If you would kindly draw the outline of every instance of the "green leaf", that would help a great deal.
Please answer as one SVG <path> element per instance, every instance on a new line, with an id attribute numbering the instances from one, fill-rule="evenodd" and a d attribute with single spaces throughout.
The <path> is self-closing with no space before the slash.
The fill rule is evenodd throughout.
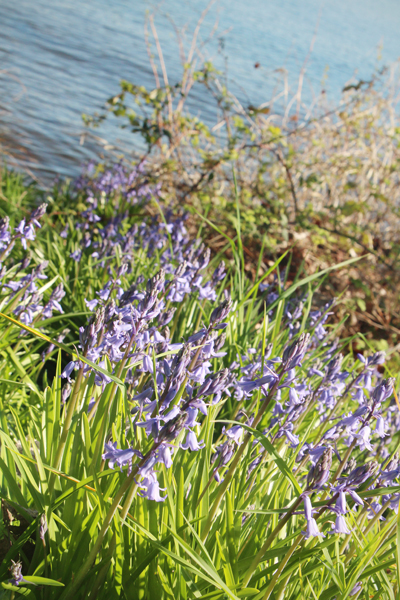
<path id="1" fill-rule="evenodd" d="M 64 584 L 58 581 L 43 577 L 39 576 L 24 576 L 24 580 L 25 580 L 30 583 L 32 583 L 36 585 L 41 585 L 59 587 L 64 587 Z"/>
<path id="2" fill-rule="evenodd" d="M 277 466 L 284 476 L 290 480 L 298 494 L 301 495 L 303 492 L 292 472 L 283 459 L 276 450 L 269 440 L 260 432 L 247 425 L 240 422 L 228 420 L 222 421 L 216 421 L 214 422 L 227 423 L 237 425 L 239 425 L 252 434 L 263 446 L 269 453 L 273 458 Z"/>

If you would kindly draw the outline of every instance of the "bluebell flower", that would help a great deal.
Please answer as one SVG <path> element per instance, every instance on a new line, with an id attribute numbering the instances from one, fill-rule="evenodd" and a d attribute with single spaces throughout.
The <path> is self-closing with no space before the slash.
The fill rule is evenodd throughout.
<path id="1" fill-rule="evenodd" d="M 99 301 L 97 299 L 89 300 L 84 299 L 86 305 L 90 311 L 93 311 L 96 307 Z"/>
<path id="2" fill-rule="evenodd" d="M 299 444 L 299 437 L 293 433 L 294 426 L 293 423 L 288 422 L 279 430 L 276 437 L 279 438 L 285 435 L 287 439 L 290 444 L 291 448 L 296 448 Z"/>
<path id="3" fill-rule="evenodd" d="M 147 436 L 152 436 L 154 440 L 158 440 L 159 430 L 159 417 L 156 417 L 152 418 L 146 414 L 146 418 L 145 422 L 143 422 L 135 423 L 136 426 L 144 428 Z"/>
<path id="4" fill-rule="evenodd" d="M 158 502 L 161 502 L 165 500 L 167 496 L 162 497 L 160 494 L 160 486 L 154 473 L 150 473 L 146 475 L 144 480 L 138 485 L 143 489 L 139 491 L 139 495 L 144 498 Z"/>
<path id="5" fill-rule="evenodd" d="M 242 443 L 241 440 L 243 433 L 243 427 L 239 425 L 235 425 L 230 428 L 230 429 L 226 430 L 224 426 L 222 433 L 233 440 L 238 446 Z"/>
<path id="6" fill-rule="evenodd" d="M 11 559 L 12 564 L 10 569 L 12 577 L 11 581 L 9 582 L 13 585 L 19 586 L 22 582 L 29 583 L 24 578 L 22 574 L 22 563 L 23 562 L 19 561 L 16 562 Z"/>
<path id="7" fill-rule="evenodd" d="M 79 249 L 71 253 L 70 254 L 69 256 L 75 261 L 78 262 L 81 260 L 82 255 L 82 251 Z"/>
<path id="8" fill-rule="evenodd" d="M 375 432 L 377 434 L 382 438 L 386 437 L 388 434 L 385 430 L 386 422 L 385 424 L 385 419 L 381 416 L 379 416 L 376 423 Z"/>
<path id="9" fill-rule="evenodd" d="M 371 502 L 368 508 L 368 513 L 367 515 L 368 519 L 371 519 L 377 515 L 382 508 L 382 505 L 378 502 L 374 501 L 376 502 Z M 385 520 L 383 516 L 384 515 L 380 515 L 380 520 Z"/>
<path id="10" fill-rule="evenodd" d="M 299 337 L 295 342 L 286 347 L 283 353 L 282 360 L 284 366 L 284 370 L 288 371 L 300 365 L 303 359 L 308 346 L 310 341 L 310 335 L 307 333 L 302 333 Z"/>
<path id="11" fill-rule="evenodd" d="M 361 450 L 367 449 L 371 451 L 374 449 L 370 443 L 371 428 L 367 425 L 364 425 L 358 433 L 353 435 L 358 439 L 358 444 Z"/>
<path id="12" fill-rule="evenodd" d="M 115 463 L 122 471 L 122 467 L 127 464 L 131 466 L 133 456 L 142 456 L 139 452 L 130 448 L 126 449 L 117 449 L 117 442 L 112 443 L 105 443 L 105 451 L 101 458 L 104 460 L 108 460 L 108 467 L 114 469 Z"/>
<path id="13" fill-rule="evenodd" d="M 324 484 L 328 481 L 330 474 L 330 470 L 332 463 L 332 448 L 328 446 L 324 451 L 316 463 L 309 472 L 307 479 L 307 483 L 310 488 L 314 489 L 318 489 L 322 488 Z"/>
<path id="14" fill-rule="evenodd" d="M 172 466 L 171 445 L 166 443 L 162 443 L 159 447 L 157 451 L 157 458 L 158 462 L 162 462 L 165 466 L 166 468 L 170 468 Z"/>
<path id="15" fill-rule="evenodd" d="M 77 368 L 77 363 L 73 361 L 70 361 L 66 366 L 61 374 L 61 378 L 66 378 L 69 382 L 70 380 L 70 376 L 73 370 Z"/>
<path id="16" fill-rule="evenodd" d="M 350 472 L 347 477 L 340 477 L 338 480 L 339 484 L 345 484 L 346 488 L 350 487 L 358 487 L 367 481 L 374 473 L 378 469 L 378 464 L 376 461 L 372 461 L 362 466 L 357 467 Z"/>
<path id="17" fill-rule="evenodd" d="M 335 506 L 337 513 L 343 515 L 347 513 L 346 498 L 345 493 L 342 489 L 339 493 L 338 499 L 337 500 Z"/>
<path id="18" fill-rule="evenodd" d="M 95 373 L 95 385 L 104 387 L 113 380 L 107 375 L 96 370 Z M 98 366 L 104 369 L 107 369 L 107 366 L 106 361 L 100 361 Z"/>
<path id="19" fill-rule="evenodd" d="M 357 594 L 362 590 L 362 583 L 358 581 L 349 593 L 349 597 L 355 596 Z"/>
<path id="20" fill-rule="evenodd" d="M 302 531 L 303 536 L 304 535 L 305 539 L 309 539 L 311 537 L 326 537 L 323 533 L 319 531 L 318 526 L 315 519 L 314 518 L 310 518 L 306 523 L 307 523 L 306 531 Z"/>
<path id="21" fill-rule="evenodd" d="M 203 415 L 207 416 L 208 412 L 208 408 L 207 405 L 202 398 L 194 398 L 196 399 L 190 401 L 190 407 L 198 409 Z"/>
<path id="22" fill-rule="evenodd" d="M 349 416 L 342 419 L 338 422 L 337 426 L 343 426 L 349 429 L 350 429 L 355 426 L 362 420 L 362 416 L 368 411 L 368 406 L 363 405 L 353 413 L 349 415 Z"/>
<path id="23" fill-rule="evenodd" d="M 146 372 L 150 372 L 152 375 L 154 372 L 153 361 L 151 357 L 146 354 L 143 357 L 143 371 Z"/>
<path id="24" fill-rule="evenodd" d="M 0 248 L 2 249 L 6 247 L 7 247 L 11 240 L 11 235 L 9 227 L 10 220 L 8 216 L 6 216 L 0 220 Z"/>
<path id="25" fill-rule="evenodd" d="M 185 425 L 186 428 L 190 428 L 194 427 L 199 424 L 196 420 L 199 411 L 190 404 L 186 410 L 188 417 L 186 422 Z"/>
<path id="26" fill-rule="evenodd" d="M 348 527 L 344 516 L 342 515 L 344 514 L 338 514 L 336 518 L 334 528 L 333 530 L 328 533 L 331 533 L 348 535 L 352 532 L 351 531 Z"/>
<path id="27" fill-rule="evenodd" d="M 279 376 L 272 372 L 271 372 L 264 376 L 264 377 L 253 380 L 247 380 L 247 378 L 243 378 L 238 382 L 238 386 L 245 394 L 249 394 L 255 390 L 263 386 L 267 386 L 271 383 L 273 383 L 279 379 Z"/>
<path id="28" fill-rule="evenodd" d="M 191 451 L 197 451 L 203 448 L 205 445 L 204 441 L 198 442 L 196 435 L 193 431 L 189 430 L 188 429 L 186 437 L 186 440 L 184 444 L 181 443 L 180 446 L 182 449 L 186 450 L 190 448 Z"/>
<path id="29" fill-rule="evenodd" d="M 362 506 L 364 505 L 364 503 L 360 496 L 354 490 L 347 488 L 345 488 L 345 490 L 351 497 L 357 505 Z"/>
<path id="30" fill-rule="evenodd" d="M 68 222 L 60 233 L 60 237 L 64 238 L 65 240 L 68 236 L 69 226 Z"/>

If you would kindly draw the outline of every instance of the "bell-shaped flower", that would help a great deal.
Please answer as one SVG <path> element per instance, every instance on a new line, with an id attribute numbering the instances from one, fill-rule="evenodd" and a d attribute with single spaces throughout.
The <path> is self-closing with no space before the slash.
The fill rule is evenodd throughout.
<path id="1" fill-rule="evenodd" d="M 149 355 L 145 354 L 143 357 L 143 371 L 146 372 L 153 374 L 154 370 L 153 362 L 151 357 Z"/>
<path id="2" fill-rule="evenodd" d="M 160 494 L 160 489 L 164 490 L 164 488 L 160 488 L 160 486 L 157 480 L 155 473 L 148 473 L 144 480 L 139 484 L 142 489 L 139 493 L 141 497 L 158 502 L 161 502 L 165 500 L 167 496 L 162 497 Z"/>
<path id="3" fill-rule="evenodd" d="M 319 531 L 316 521 L 314 518 L 310 518 L 312 519 L 307 520 L 307 526 L 306 531 L 302 531 L 302 533 L 307 540 L 310 537 L 316 537 L 320 536 L 325 537 L 323 533 Z"/>
<path id="4" fill-rule="evenodd" d="M 158 449 L 157 454 L 157 458 L 158 462 L 163 462 L 166 468 L 170 468 L 172 465 L 172 459 L 170 447 L 167 443 L 162 443 Z"/>
<path id="5" fill-rule="evenodd" d="M 201 449 L 206 445 L 203 441 L 199 442 L 198 441 L 196 436 L 194 432 L 190 430 L 189 429 L 186 436 L 186 440 L 184 444 L 180 443 L 180 447 L 185 450 L 189 449 L 192 451 L 197 451 Z"/>
<path id="6" fill-rule="evenodd" d="M 230 438 L 238 445 L 242 444 L 241 440 L 243 433 L 243 429 L 240 425 L 236 425 L 227 430 L 226 431 L 223 427 L 223 432 L 226 436 Z"/>
<path id="7" fill-rule="evenodd" d="M 108 460 L 108 467 L 114 469 L 114 465 L 117 464 L 121 470 L 123 466 L 131 462 L 133 456 L 139 453 L 130 448 L 126 449 L 117 449 L 117 442 L 112 443 L 105 443 L 105 451 L 102 456 L 103 460 Z"/>
<path id="8" fill-rule="evenodd" d="M 347 513 L 346 500 L 345 492 L 340 490 L 338 498 L 336 502 L 335 507 L 338 513 L 339 514 L 343 515 Z"/>
<path id="9" fill-rule="evenodd" d="M 371 428 L 367 425 L 365 425 L 355 436 L 358 440 L 358 444 L 361 450 L 367 449 L 371 451 L 374 449 L 370 443 Z"/>
<path id="10" fill-rule="evenodd" d="M 382 438 L 383 438 L 389 434 L 385 431 L 385 419 L 381 416 L 380 415 L 377 419 L 375 430 L 376 435 L 377 434 Z"/>
<path id="11" fill-rule="evenodd" d="M 328 533 L 332 533 L 348 535 L 352 532 L 351 531 L 348 527 L 344 516 L 341 514 L 339 514 L 336 519 L 335 522 L 334 529 Z"/>

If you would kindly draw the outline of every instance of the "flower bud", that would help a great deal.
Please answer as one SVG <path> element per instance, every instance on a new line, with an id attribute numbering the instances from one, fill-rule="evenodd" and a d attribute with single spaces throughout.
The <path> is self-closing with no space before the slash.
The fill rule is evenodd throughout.
<path id="1" fill-rule="evenodd" d="M 210 317 L 210 324 L 215 325 L 219 323 L 225 319 L 228 315 L 232 307 L 232 301 L 230 297 L 229 297 L 220 304 L 220 305 L 213 310 Z"/>

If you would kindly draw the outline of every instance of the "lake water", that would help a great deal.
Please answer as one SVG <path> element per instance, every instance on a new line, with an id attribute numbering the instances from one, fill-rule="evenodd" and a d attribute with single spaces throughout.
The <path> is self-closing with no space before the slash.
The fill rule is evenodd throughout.
<path id="1" fill-rule="evenodd" d="M 56 174 L 72 176 L 77 174 L 81 163 L 94 156 L 96 149 L 88 140 L 80 146 L 80 137 L 83 129 L 81 113 L 90 114 L 99 109 L 106 98 L 117 92 L 119 79 L 124 78 L 153 88 L 154 82 L 144 42 L 145 11 L 152 6 L 145 0 L 0 0 L 0 139 L 8 150 L 13 153 L 21 167 L 28 167 L 41 182 L 48 182 Z M 368 78 L 377 66 L 395 61 L 400 55 L 400 2 L 396 0 L 279 0 L 221 0 L 212 6 L 202 29 L 202 39 L 206 38 L 218 15 L 219 28 L 214 41 L 208 47 L 208 53 L 221 66 L 226 56 L 230 86 L 242 101 L 258 104 L 269 99 L 273 85 L 275 68 L 285 67 L 294 83 L 316 32 L 315 43 L 307 68 L 306 96 L 321 88 L 321 82 L 332 98 L 337 98 L 343 86 L 356 71 L 359 78 Z M 190 32 L 207 3 L 203 0 L 166 0 L 159 5 L 156 24 L 171 82 L 179 76 L 179 53 L 173 28 L 166 12 L 180 28 L 187 23 Z M 113 144 L 132 145 L 132 138 L 110 121 L 96 133 Z M 207 98 L 200 93 L 192 98 L 190 108 L 210 123 L 214 118 Z"/>

